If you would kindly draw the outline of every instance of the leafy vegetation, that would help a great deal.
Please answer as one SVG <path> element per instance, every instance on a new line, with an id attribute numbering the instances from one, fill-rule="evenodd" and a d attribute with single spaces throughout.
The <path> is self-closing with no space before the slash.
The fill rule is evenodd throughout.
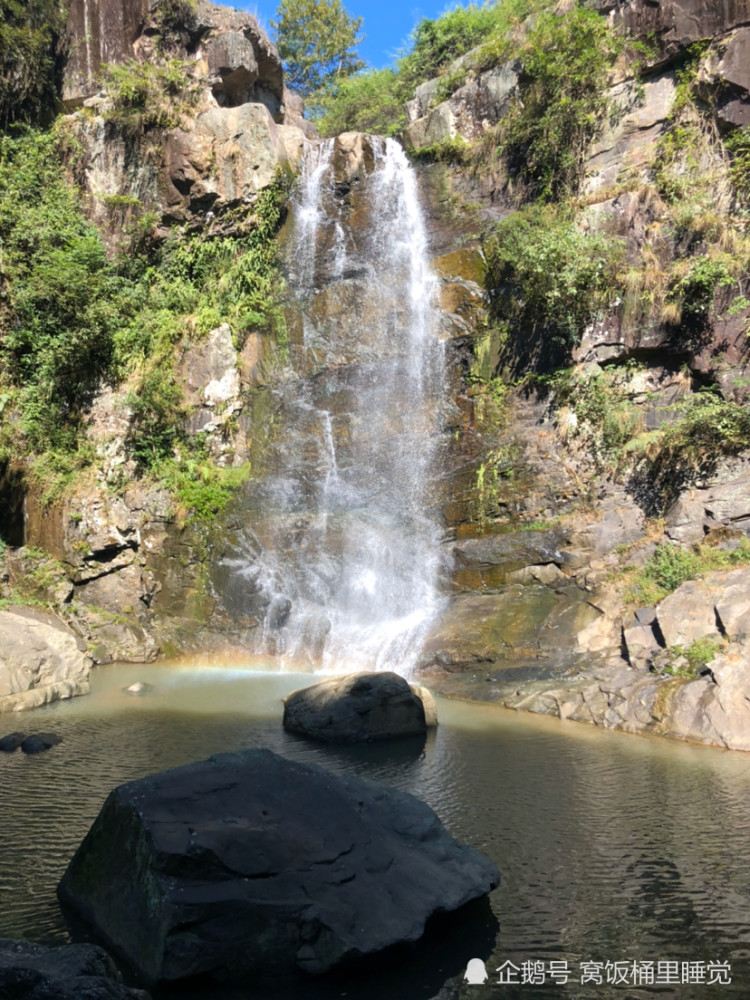
<path id="1" fill-rule="evenodd" d="M 67 10 L 56 0 L 0 0 L 0 127 L 7 129 L 12 122 L 33 123 L 51 117 L 57 99 L 58 41 L 64 32 Z"/>
<path id="2" fill-rule="evenodd" d="M 177 59 L 170 59 L 163 66 L 133 59 L 121 64 L 108 66 L 104 72 L 103 83 L 112 101 L 112 107 L 104 113 L 106 120 L 116 123 L 126 131 L 137 132 L 159 127 L 171 128 L 180 125 L 180 115 L 196 103 L 199 97 L 200 87 L 189 74 L 190 63 Z"/>
<path id="3" fill-rule="evenodd" d="M 347 130 L 364 129 L 386 135 L 395 135 L 405 128 L 404 104 L 413 97 L 415 88 L 425 80 L 445 75 L 446 82 L 435 99 L 435 104 L 446 97 L 475 71 L 472 64 L 450 81 L 446 75 L 452 62 L 490 38 L 507 40 L 511 29 L 536 9 L 545 5 L 544 0 L 506 0 L 501 4 L 456 6 L 442 14 L 437 20 L 422 19 L 414 30 L 409 51 L 396 60 L 395 68 L 367 71 L 338 81 L 332 86 L 313 95 L 320 117 L 316 123 L 322 134 L 328 136 Z M 497 61 L 497 54 L 491 56 L 488 49 L 482 58 Z"/>
<path id="4" fill-rule="evenodd" d="M 2 302 L 3 324 L 7 331 L 0 346 L 6 376 L 22 404 L 23 430 L 32 448 L 42 450 L 57 446 L 71 452 L 83 411 L 109 367 L 112 356 L 112 339 L 122 290 L 122 284 L 106 256 L 99 233 L 84 219 L 75 193 L 66 183 L 57 157 L 55 136 L 27 131 L 18 138 L 0 137 L 0 240 L 2 244 L 2 274 L 7 290 Z"/>
<path id="5" fill-rule="evenodd" d="M 200 522 L 208 523 L 224 510 L 237 490 L 249 479 L 250 467 L 247 462 L 238 467 L 218 467 L 209 459 L 199 442 L 180 459 L 170 457 L 155 465 L 152 471 L 155 478 L 173 494 L 180 509 L 179 513 L 186 523 Z"/>
<path id="6" fill-rule="evenodd" d="M 685 548 L 672 543 L 663 543 L 657 546 L 653 554 L 643 567 L 635 573 L 626 589 L 625 596 L 628 603 L 634 606 L 649 606 L 657 604 L 686 581 L 694 579 L 702 573 L 722 569 L 726 569 L 750 564 L 750 541 L 743 537 L 734 548 L 720 548 L 704 543 L 691 548 Z"/>
<path id="7" fill-rule="evenodd" d="M 276 13 L 276 20 L 271 20 L 271 25 L 275 31 L 278 50 L 284 64 L 286 84 L 294 91 L 304 96 L 317 93 L 365 67 L 356 54 L 356 47 L 362 39 L 359 35 L 363 19 L 350 16 L 339 0 L 280 0 Z"/>
<path id="8" fill-rule="evenodd" d="M 730 154 L 732 159 L 730 172 L 731 178 L 738 193 L 742 199 L 746 201 L 750 199 L 750 126 L 745 126 L 735 130 L 726 140 L 726 147 Z"/>
<path id="9" fill-rule="evenodd" d="M 568 348 L 579 341 L 584 330 L 611 302 L 618 288 L 618 272 L 624 253 L 623 242 L 601 233 L 585 233 L 577 226 L 570 212 L 550 206 L 531 205 L 513 214 L 498 224 L 485 249 L 487 264 L 485 284 L 491 299 L 492 311 L 495 318 L 519 330 L 534 330 L 544 339 Z"/>
<path id="10" fill-rule="evenodd" d="M 430 146 L 423 147 L 412 153 L 412 159 L 418 161 L 468 164 L 472 162 L 472 149 L 470 144 L 460 136 L 453 137 L 444 139 Z"/>
<path id="11" fill-rule="evenodd" d="M 577 191 L 588 147 L 601 131 L 609 113 L 609 103 L 603 83 L 611 66 L 623 48 L 623 39 L 613 32 L 598 12 L 578 6 L 563 16 L 551 13 L 541 15 L 537 25 L 530 33 L 520 54 L 522 69 L 518 94 L 508 114 L 499 122 L 491 141 L 496 143 L 511 176 L 520 178 L 531 196 L 546 200 L 557 199 Z"/>
<path id="12" fill-rule="evenodd" d="M 691 678 L 698 677 L 722 649 L 725 645 L 724 640 L 719 637 L 705 636 L 695 640 L 688 647 L 676 646 L 670 647 L 667 651 L 669 662 L 665 672 L 673 675 Z"/>
<path id="13" fill-rule="evenodd" d="M 45 495 L 53 496 L 95 461 L 95 451 L 84 435 L 88 406 L 103 383 L 128 383 L 133 417 L 127 445 L 140 473 L 164 478 L 166 464 L 175 463 L 168 479 L 186 503 L 191 496 L 203 511 L 220 508 L 224 492 L 239 481 L 234 473 L 209 473 L 210 460 L 188 442 L 184 429 L 182 393 L 175 372 L 176 344 L 198 338 L 228 321 L 239 348 L 249 330 L 269 331 L 284 350 L 285 328 L 277 294 L 280 286 L 275 236 L 282 217 L 285 195 L 281 178 L 236 219 L 238 237 L 174 231 L 162 246 L 155 244 L 147 235 L 151 220 L 134 227 L 129 248 L 114 260 L 109 259 L 97 230 L 84 218 L 76 191 L 66 181 L 57 151 L 58 135 L 27 130 L 18 136 L 0 138 L 0 285 L 0 320 L 6 332 L 0 344 L 0 453 L 31 459 L 31 473 L 44 487 Z M 191 464 L 180 469 L 179 453 Z"/>
<path id="14" fill-rule="evenodd" d="M 152 15 L 156 23 L 163 34 L 171 32 L 187 27 L 191 27 L 194 23 L 198 5 L 198 0 L 159 0 L 156 4 L 152 6 Z"/>

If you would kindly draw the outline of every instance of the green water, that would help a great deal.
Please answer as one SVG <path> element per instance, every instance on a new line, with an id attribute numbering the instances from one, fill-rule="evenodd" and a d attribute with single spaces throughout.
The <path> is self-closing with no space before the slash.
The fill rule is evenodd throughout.
<path id="1" fill-rule="evenodd" d="M 691 999 L 750 996 L 750 756 L 599 731 L 577 724 L 517 715 L 493 707 L 439 701 L 440 727 L 427 740 L 345 749 L 323 748 L 282 732 L 280 697 L 312 679 L 308 676 L 264 672 L 247 666 L 108 666 L 94 674 L 93 695 L 2 720 L 0 732 L 54 730 L 64 742 L 40 756 L 0 755 L 0 935 L 53 943 L 69 938 L 55 899 L 55 887 L 69 859 L 113 786 L 154 771 L 241 747 L 266 746 L 291 758 L 370 778 L 420 796 L 436 810 L 452 834 L 485 852 L 500 867 L 503 882 L 490 898 L 494 918 L 483 911 L 467 918 L 439 941 L 405 957 L 395 971 L 279 989 L 284 998 L 356 997 L 365 1000 L 426 1000 L 430 998 L 568 998 L 574 1000 L 656 997 Z M 731 985 L 632 986 L 581 982 L 581 962 L 730 962 Z M 471 957 L 482 957 L 490 971 L 505 963 L 567 961 L 570 981 L 509 986 L 463 984 L 463 970 Z M 199 995 L 218 1000 L 241 1000 L 278 995 L 248 987 Z M 155 686 L 147 696 L 133 697 L 121 689 L 137 679 Z"/>

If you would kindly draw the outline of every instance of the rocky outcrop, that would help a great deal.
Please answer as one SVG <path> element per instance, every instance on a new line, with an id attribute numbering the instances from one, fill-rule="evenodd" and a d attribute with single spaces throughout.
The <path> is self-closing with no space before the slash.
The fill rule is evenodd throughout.
<path id="1" fill-rule="evenodd" d="M 89 944 L 73 944 L 50 948 L 27 942 L 0 939 L 0 995 L 11 1000 L 149 1000 L 149 994 L 143 990 L 124 986 L 121 975 L 103 948 Z"/>
<path id="2" fill-rule="evenodd" d="M 432 913 L 449 912 L 490 891 L 500 881 L 496 867 L 474 849 L 453 841 L 430 808 L 411 796 L 352 777 L 340 778 L 318 767 L 293 763 L 264 750 L 249 750 L 214 757 L 121 786 L 111 794 L 60 883 L 58 895 L 149 982 L 171 982 L 199 975 L 244 980 L 259 972 L 323 972 L 344 962 L 364 959 L 400 941 L 417 941 Z"/>
<path id="3" fill-rule="evenodd" d="M 503 116 L 518 83 L 518 67 L 511 64 L 497 67 L 482 73 L 454 92 L 449 99 L 436 104 L 441 84 L 440 80 L 428 81 L 417 88 L 415 98 L 406 104 L 407 127 L 404 134 L 406 145 L 416 150 L 436 145 L 459 136 L 467 141 L 480 138 Z M 449 68 L 446 75 L 452 77 L 468 64 L 473 53 L 469 53 L 456 60 Z"/>
<path id="4" fill-rule="evenodd" d="M 76 146 L 70 168 L 88 195 L 87 208 L 94 221 L 113 240 L 133 215 L 156 211 L 166 223 L 191 221 L 204 223 L 207 212 L 216 213 L 227 207 L 251 204 L 257 193 L 272 182 L 278 170 L 297 163 L 307 136 L 317 133 L 302 117 L 303 107 L 284 87 L 282 67 L 277 52 L 253 16 L 199 0 L 194 10 L 189 4 L 167 7 L 158 0 L 139 0 L 138 5 L 115 0 L 74 0 L 70 13 L 70 30 L 76 40 L 66 67 L 63 95 L 70 110 L 83 101 L 86 108 L 65 122 Z M 111 113 L 111 98 L 101 90 L 103 66 L 134 62 L 162 64 L 169 58 L 182 59 L 189 70 L 189 84 L 196 90 L 197 102 L 193 108 L 174 106 L 179 127 L 141 127 L 135 120 L 125 128 Z"/>
<path id="5" fill-rule="evenodd" d="M 0 611 L 0 713 L 35 708 L 53 701 L 87 693 L 89 689 L 89 672 L 92 661 L 79 647 L 80 641 L 63 625 L 52 616 L 39 612 L 20 609 L 14 611 Z"/>
<path id="6" fill-rule="evenodd" d="M 750 710 L 747 693 L 750 682 L 750 567 L 706 573 L 684 584 L 654 608 L 642 608 L 625 616 L 618 596 L 612 592 L 597 607 L 592 603 L 593 619 L 574 636 L 559 634 L 561 658 L 549 674 L 488 670 L 486 664 L 482 676 L 471 672 L 465 663 L 456 674 L 445 661 L 425 672 L 435 690 L 444 693 L 500 702 L 507 707 L 630 732 L 647 732 L 731 749 L 750 750 Z M 581 654 L 577 660 L 563 654 L 577 642 Z M 701 659 L 692 658 L 697 648 Z"/>
<path id="7" fill-rule="evenodd" d="M 657 4 L 644 0 L 629 0 L 614 3 L 610 0 L 597 0 L 594 6 L 609 16 L 612 24 L 623 26 L 628 34 L 640 39 L 647 39 L 658 46 L 658 54 L 653 61 L 666 61 L 672 59 L 696 42 L 725 34 L 735 28 L 750 23 L 750 4 L 745 0 L 730 0 L 720 3 L 707 3 L 703 0 L 664 0 Z"/>
<path id="8" fill-rule="evenodd" d="M 284 699 L 283 725 L 285 729 L 326 742 L 353 743 L 424 734 L 429 726 L 438 724 L 434 702 L 426 688 L 412 688 L 403 677 L 392 672 L 384 671 L 376 673 L 362 673 L 333 678 L 292 693 Z"/>
<path id="9" fill-rule="evenodd" d="M 67 30 L 71 40 L 63 77 L 63 100 L 71 107 L 98 93 L 104 68 L 134 59 L 145 61 L 162 54 L 194 61 L 205 77 L 218 104 L 229 107 L 251 102 L 264 103 L 275 117 L 283 115 L 284 84 L 282 66 L 275 48 L 252 15 L 201 0 L 196 3 L 165 3 L 160 0 L 70 0 Z"/>

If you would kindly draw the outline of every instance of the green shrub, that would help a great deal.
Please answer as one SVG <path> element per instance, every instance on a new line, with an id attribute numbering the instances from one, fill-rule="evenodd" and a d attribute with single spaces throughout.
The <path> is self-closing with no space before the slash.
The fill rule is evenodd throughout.
<path id="1" fill-rule="evenodd" d="M 152 6 L 152 15 L 159 29 L 163 33 L 177 32 L 186 28 L 190 29 L 194 26 L 198 5 L 198 0 L 157 0 L 156 4 Z"/>
<path id="2" fill-rule="evenodd" d="M 666 672 L 676 676 L 698 677 L 725 645 L 724 640 L 718 637 L 707 636 L 697 639 L 687 647 L 675 646 L 669 648 L 668 653 L 672 662 L 684 658 L 687 662 L 687 666 L 681 669 L 671 665 L 666 668 Z"/>
<path id="3" fill-rule="evenodd" d="M 67 11 L 57 0 L 0 0 L 0 128 L 6 129 L 13 122 L 36 122 L 52 116 L 57 99 L 57 78 L 59 74 L 58 40 L 64 33 Z"/>
<path id="4" fill-rule="evenodd" d="M 116 124 L 127 131 L 135 132 L 159 127 L 174 128 L 180 124 L 180 114 L 194 106 L 198 99 L 200 88 L 190 75 L 190 63 L 177 59 L 170 59 L 164 66 L 133 59 L 122 64 L 107 66 L 103 74 L 103 85 L 113 104 L 104 114 L 105 119 Z"/>
<path id="5" fill-rule="evenodd" d="M 594 457 L 600 466 L 617 467 L 623 448 L 640 429 L 640 414 L 622 390 L 622 369 L 610 369 L 578 372 L 573 368 L 556 373 L 545 380 L 554 393 L 555 408 L 566 406 L 576 415 L 578 423 L 577 433 L 585 435 Z"/>
<path id="6" fill-rule="evenodd" d="M 285 327 L 279 301 L 281 283 L 275 237 L 283 216 L 286 190 L 282 178 L 232 219 L 240 235 L 234 237 L 176 231 L 161 245 L 150 239 L 155 217 L 147 216 L 133 224 L 131 246 L 119 259 L 109 261 L 99 235 L 83 216 L 77 192 L 66 182 L 57 151 L 57 135 L 28 131 L 16 138 L 0 137 L 0 316 L 5 334 L 0 342 L 0 409 L 15 415 L 0 426 L 0 453 L 25 460 L 48 498 L 60 495 L 97 456 L 83 434 L 89 405 L 105 381 L 115 384 L 127 379 L 132 387 L 128 402 L 134 416 L 127 445 L 140 473 L 149 474 L 186 448 L 181 391 L 175 371 L 176 344 L 183 338 L 200 337 L 224 321 L 230 323 L 239 347 L 249 329 L 267 332 L 284 351 Z"/>
<path id="7" fill-rule="evenodd" d="M 418 150 L 410 150 L 410 157 L 416 161 L 467 164 L 472 161 L 472 147 L 461 135 L 444 139 L 431 146 L 423 147 Z"/>
<path id="8" fill-rule="evenodd" d="M 498 124 L 495 137 L 510 174 L 521 179 L 531 195 L 545 200 L 558 199 L 578 189 L 586 156 L 591 142 L 600 134 L 609 113 L 609 102 L 606 91 L 607 73 L 625 44 L 599 14 L 588 8 L 576 7 L 562 17 L 552 13 L 542 14 L 521 51 L 522 73 L 519 83 L 519 94 L 505 118 Z"/>
<path id="9" fill-rule="evenodd" d="M 176 443 L 183 438 L 181 432 L 183 393 L 177 381 L 171 358 L 166 356 L 154 360 L 140 379 L 137 390 L 130 393 L 126 401 L 132 413 L 131 428 L 126 444 L 140 472 L 152 470 L 161 462 L 172 457 Z"/>
<path id="10" fill-rule="evenodd" d="M 505 35 L 511 24 L 511 19 L 522 19 L 530 13 L 534 6 L 531 0 L 507 0 L 503 3 L 479 5 L 471 3 L 466 6 L 457 6 L 445 12 L 437 20 L 422 19 L 414 30 L 412 49 L 403 60 L 402 71 L 414 79 L 425 80 L 438 76 L 441 70 L 461 55 L 485 42 L 489 36 L 496 34 Z"/>
<path id="11" fill-rule="evenodd" d="M 485 249 L 487 264 L 485 281 L 494 316 L 525 335 L 534 328 L 545 338 L 569 348 L 578 342 L 585 328 L 608 307 L 618 289 L 618 271 L 624 252 L 623 242 L 601 233 L 583 233 L 565 211 L 534 204 L 514 213 L 498 224 Z"/>
<path id="12" fill-rule="evenodd" d="M 488 44 L 482 48 L 481 69 L 501 61 L 501 47 L 509 45 L 508 34 L 512 27 L 534 10 L 549 5 L 549 0 L 505 0 L 501 3 L 453 7 L 436 19 L 422 19 L 412 33 L 410 50 L 396 61 L 395 67 L 379 70 L 371 70 L 337 81 L 329 88 L 312 96 L 311 107 L 322 135 L 331 136 L 350 130 L 373 132 L 393 136 L 405 128 L 404 104 L 412 98 L 418 84 L 441 75 L 455 59 L 489 39 L 495 39 L 494 49 Z M 434 104 L 446 98 L 465 81 L 468 72 L 475 72 L 473 64 L 465 70 L 445 79 L 438 91 Z"/>
<path id="13" fill-rule="evenodd" d="M 694 579 L 701 573 L 750 564 L 750 541 L 743 537 L 734 549 L 720 549 L 704 543 L 693 548 L 685 548 L 672 543 L 662 543 L 657 546 L 652 556 L 636 574 L 625 592 L 626 601 L 631 605 L 656 605 L 685 582 Z"/>
<path id="14" fill-rule="evenodd" d="M 198 446 L 191 455 L 189 451 L 184 458 L 167 460 L 156 466 L 153 471 L 156 478 L 171 491 L 182 510 L 187 516 L 187 523 L 208 523 L 223 511 L 241 486 L 247 481 L 250 475 L 250 467 L 248 463 L 236 468 L 216 467 Z"/>
<path id="15" fill-rule="evenodd" d="M 24 428 L 33 447 L 43 449 L 54 445 L 66 427 L 75 427 L 111 360 L 113 330 L 116 325 L 122 283 L 107 258 L 103 244 L 95 228 L 84 219 L 76 193 L 67 185 L 56 152 L 56 137 L 29 131 L 16 138 L 0 137 L 0 241 L 3 247 L 2 268 L 8 289 L 3 308 L 7 330 L 1 346 L 4 367 L 23 395 Z"/>
<path id="16" fill-rule="evenodd" d="M 750 125 L 735 130 L 726 140 L 725 144 L 730 153 L 732 159 L 730 173 L 734 186 L 740 197 L 746 200 L 750 198 Z"/>
<path id="17" fill-rule="evenodd" d="M 718 288 L 734 285 L 736 280 L 730 272 L 731 260 L 727 254 L 712 256 L 703 255 L 692 258 L 686 271 L 675 276 L 668 290 L 668 299 L 678 304 L 681 316 L 705 320 L 713 304 Z"/>

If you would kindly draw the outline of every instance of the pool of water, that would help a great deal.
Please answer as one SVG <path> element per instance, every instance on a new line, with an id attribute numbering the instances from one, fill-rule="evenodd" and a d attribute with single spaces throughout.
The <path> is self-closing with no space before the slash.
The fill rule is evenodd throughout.
<path id="1" fill-rule="evenodd" d="M 186 664 L 178 666 L 114 666 L 97 671 L 91 695 L 0 721 L 0 734 L 14 730 L 58 732 L 64 742 L 41 756 L 0 755 L 0 935 L 50 943 L 68 941 L 68 932 L 57 905 L 54 887 L 112 787 L 148 773 L 242 747 L 264 746 L 296 760 L 321 764 L 339 773 L 357 774 L 420 796 L 435 809 L 452 834 L 485 852 L 501 869 L 502 885 L 490 896 L 491 910 L 469 915 L 437 943 L 407 956 L 389 980 L 369 972 L 366 980 L 344 980 L 293 988 L 295 998 L 354 996 L 368 1000 L 485 997 L 626 1000 L 652 996 L 691 999 L 750 996 L 750 756 L 599 731 L 577 724 L 518 715 L 492 707 L 439 700 L 440 727 L 424 741 L 329 749 L 284 733 L 281 727 L 281 697 L 312 678 L 251 668 Z M 522 970 L 532 961 L 536 984 L 492 985 L 507 960 Z M 471 957 L 480 957 L 492 975 L 485 985 L 463 983 L 463 970 Z M 209 994 L 222 1000 L 267 996 L 249 988 Z M 136 679 L 154 685 L 149 694 L 137 698 L 121 690 Z M 567 962 L 568 982 L 561 975 L 550 977 L 550 962 Z M 636 981 L 649 978 L 647 962 L 654 962 L 655 984 Z M 702 976 L 732 983 L 681 982 Z M 606 962 L 630 962 L 630 968 L 607 969 Z M 692 964 L 687 968 L 659 965 L 668 961 Z M 729 974 L 710 963 L 729 963 Z"/>

